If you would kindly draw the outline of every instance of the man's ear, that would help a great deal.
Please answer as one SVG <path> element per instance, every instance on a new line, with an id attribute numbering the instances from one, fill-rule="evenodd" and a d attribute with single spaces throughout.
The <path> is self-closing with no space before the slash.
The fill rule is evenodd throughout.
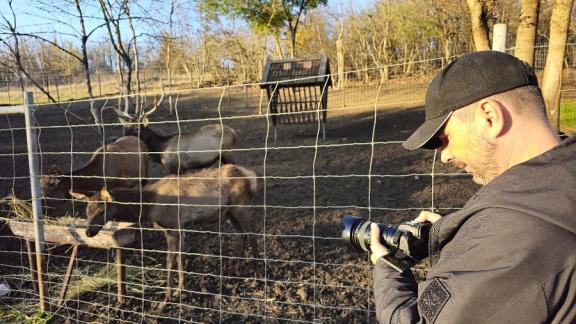
<path id="1" fill-rule="evenodd" d="M 477 106 L 474 117 L 476 122 L 478 122 L 482 130 L 487 137 L 494 139 L 500 137 L 503 133 L 506 127 L 505 108 L 499 101 L 491 99 L 482 99 Z"/>

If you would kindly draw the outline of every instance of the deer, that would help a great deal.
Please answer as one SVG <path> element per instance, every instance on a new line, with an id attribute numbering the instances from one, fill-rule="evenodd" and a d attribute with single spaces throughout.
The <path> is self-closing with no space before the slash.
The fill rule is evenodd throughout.
<path id="1" fill-rule="evenodd" d="M 236 144 L 237 136 L 235 130 L 228 126 L 219 123 L 206 125 L 195 131 L 188 132 L 171 135 L 163 135 L 149 126 L 148 116 L 155 112 L 162 102 L 164 97 L 164 92 L 158 102 L 149 111 L 134 115 L 118 109 L 114 109 L 120 122 L 124 125 L 124 135 L 137 136 L 149 146 L 151 160 L 164 166 L 172 174 L 185 173 L 186 171 L 208 167 L 220 160 L 221 164 L 234 163 L 234 155 L 232 151 Z"/>
<path id="2" fill-rule="evenodd" d="M 84 193 L 96 191 L 105 186 L 110 188 L 123 187 L 133 187 L 145 184 L 148 173 L 148 164 L 147 145 L 137 137 L 131 136 L 124 136 L 109 144 L 104 145 L 96 150 L 89 161 L 82 166 L 67 173 L 62 173 L 58 165 L 52 165 L 47 174 L 40 177 L 40 185 L 43 196 L 47 198 L 66 199 L 71 189 L 75 191 Z"/>
<path id="3" fill-rule="evenodd" d="M 166 268 L 167 272 L 167 282 L 163 306 L 172 298 L 172 274 L 175 254 L 178 273 L 178 286 L 175 296 L 179 296 L 184 287 L 184 278 L 181 255 L 179 250 L 180 228 L 198 224 L 219 222 L 220 214 L 226 217 L 237 231 L 243 233 L 244 237 L 236 247 L 237 256 L 243 255 L 248 234 L 253 232 L 250 206 L 255 195 L 257 188 L 256 173 L 248 168 L 235 164 L 227 164 L 217 168 L 205 169 L 176 176 L 170 174 L 158 181 L 145 186 L 142 191 L 126 188 L 107 189 L 103 188 L 98 192 L 88 195 L 73 192 L 69 193 L 76 199 L 87 201 L 86 211 L 87 219 L 86 236 L 94 237 L 106 223 L 111 220 L 137 223 L 144 227 L 149 226 L 164 230 L 167 250 Z M 254 256 L 258 255 L 256 240 L 253 236 L 250 241 Z"/>

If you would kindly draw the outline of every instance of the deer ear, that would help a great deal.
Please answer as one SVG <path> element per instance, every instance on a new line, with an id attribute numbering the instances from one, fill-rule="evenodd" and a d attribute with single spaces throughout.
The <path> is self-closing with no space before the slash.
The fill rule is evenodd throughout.
<path id="1" fill-rule="evenodd" d="M 57 165 L 52 165 L 49 170 L 49 175 L 58 176 L 61 174 L 60 169 Z"/>
<path id="2" fill-rule="evenodd" d="M 77 192 L 74 192 L 71 190 L 70 189 L 69 193 L 74 199 L 86 201 L 90 199 L 89 198 L 87 195 Z"/>
<path id="3" fill-rule="evenodd" d="M 106 187 L 104 187 L 100 190 L 100 194 L 103 200 L 104 201 L 108 202 L 112 202 L 113 200 L 113 198 L 109 191 L 108 191 Z"/>

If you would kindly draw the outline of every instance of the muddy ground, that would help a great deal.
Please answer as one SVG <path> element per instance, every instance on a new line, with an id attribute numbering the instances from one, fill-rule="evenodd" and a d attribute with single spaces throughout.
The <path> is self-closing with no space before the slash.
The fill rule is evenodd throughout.
<path id="1" fill-rule="evenodd" d="M 419 210 L 435 208 L 442 214 L 460 207 L 477 189 L 468 176 L 436 161 L 434 177 L 430 176 L 434 160 L 433 152 L 403 150 L 400 144 L 424 117 L 422 108 L 417 105 L 390 103 L 382 93 L 375 112 L 370 106 L 361 108 L 354 104 L 374 95 L 360 88 L 349 90 L 345 98 L 331 96 L 325 142 L 317 124 L 299 125 L 279 125 L 276 143 L 273 128 L 258 111 L 259 95 L 255 89 L 233 91 L 227 94 L 218 110 L 219 92 L 185 93 L 178 98 L 178 112 L 170 115 L 167 102 L 151 119 L 155 122 L 180 120 L 181 131 L 190 131 L 224 117 L 223 122 L 239 131 L 236 161 L 255 170 L 260 177 L 252 212 L 259 252 L 257 257 L 233 258 L 238 237 L 230 224 L 222 223 L 222 231 L 218 235 L 218 224 L 196 226 L 187 233 L 185 241 L 185 293 L 160 312 L 156 303 L 162 299 L 165 257 L 163 235 L 159 232 L 137 231 L 140 238 L 125 250 L 130 275 L 127 279 L 127 301 L 123 306 L 115 302 L 116 285 L 111 283 L 73 297 L 61 307 L 55 305 L 70 252 L 64 247 L 54 249 L 48 258 L 49 308 L 55 322 L 124 322 L 169 323 L 181 320 L 200 322 L 283 322 L 287 321 L 354 322 L 376 322 L 371 287 L 371 270 L 367 254 L 354 251 L 340 239 L 342 214 L 351 213 L 379 222 L 396 224 L 415 217 Z M 35 112 L 40 127 L 41 169 L 45 173 L 52 164 L 60 165 L 63 169 L 76 168 L 89 159 L 90 155 L 73 152 L 90 152 L 121 133 L 121 125 L 107 125 L 103 137 L 68 115 L 68 121 L 61 108 L 42 106 Z M 28 168 L 22 117 L 0 117 L 0 193 L 3 198 L 13 191 L 21 200 L 29 197 Z M 12 235 L 7 225 L 0 225 L 0 267 L 2 279 L 15 289 L 8 298 L 0 299 L 4 306 L 35 302 L 38 298 L 31 285 L 23 241 Z M 114 264 L 114 252 L 81 247 L 72 282 L 87 280 L 106 264 Z M 75 103 L 65 107 L 88 120 L 90 116 L 86 103 Z M 178 132 L 177 123 L 159 123 L 150 126 L 166 134 Z M 83 204 L 77 203 L 63 210 L 82 216 Z M 166 175 L 163 167 L 153 164 L 150 169 L 153 177 Z M 115 115 L 108 109 L 102 113 L 105 123 L 116 123 Z M 2 217 L 10 216 L 4 203 Z"/>

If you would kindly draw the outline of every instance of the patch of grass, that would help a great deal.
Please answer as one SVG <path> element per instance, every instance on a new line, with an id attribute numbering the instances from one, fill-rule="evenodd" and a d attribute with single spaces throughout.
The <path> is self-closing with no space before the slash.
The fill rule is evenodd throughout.
<path id="1" fill-rule="evenodd" d="M 38 306 L 36 305 L 29 307 L 22 307 L 22 305 L 18 305 L 17 307 L 12 307 L 4 305 L 5 306 L 0 306 L 0 321 L 3 323 L 18 323 L 39 324 L 43 324 L 47 323 L 51 320 L 52 316 L 50 314 L 44 313 L 38 310 Z"/>
<path id="2" fill-rule="evenodd" d="M 79 269 L 75 268 L 73 276 L 79 279 L 72 281 L 67 291 L 65 299 L 73 299 L 82 294 L 96 291 L 106 285 L 112 285 L 117 284 L 117 274 L 115 264 L 107 264 L 100 267 L 94 272 L 87 268 Z M 164 269 L 161 263 L 151 267 L 140 268 L 131 266 L 125 267 L 125 283 L 139 282 L 144 277 L 147 285 L 161 286 L 165 285 L 165 278 L 162 276 L 165 275 Z"/>
<path id="3" fill-rule="evenodd" d="M 560 130 L 568 134 L 572 134 L 576 133 L 576 101 L 571 102 L 567 102 L 561 103 L 560 112 Z"/>

